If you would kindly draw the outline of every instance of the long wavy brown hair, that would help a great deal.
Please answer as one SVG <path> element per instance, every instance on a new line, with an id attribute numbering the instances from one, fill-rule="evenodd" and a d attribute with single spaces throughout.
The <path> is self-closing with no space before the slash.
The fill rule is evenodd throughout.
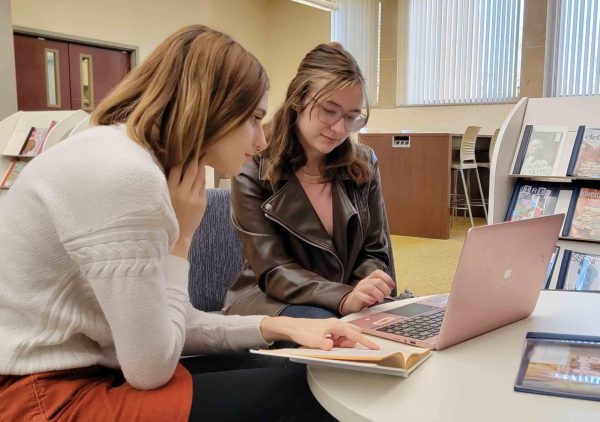
<path id="1" fill-rule="evenodd" d="M 274 114 L 271 120 L 264 128 L 268 146 L 263 153 L 269 162 L 266 172 L 266 177 L 273 186 L 286 174 L 295 172 L 307 163 L 307 156 L 298 138 L 297 120 L 299 115 L 308 108 L 310 113 L 315 105 L 342 89 L 356 85 L 361 87 L 365 101 L 367 118 L 370 110 L 365 80 L 354 57 L 338 43 L 319 44 L 309 52 L 300 63 L 297 73 L 289 85 L 285 100 Z M 329 180 L 333 179 L 338 172 L 345 170 L 354 182 L 361 184 L 371 180 L 374 172 L 369 155 L 365 153 L 365 147 L 361 145 L 349 135 L 346 140 L 325 157 L 323 177 Z"/>
<path id="2" fill-rule="evenodd" d="M 259 61 L 239 44 L 227 35 L 202 25 L 192 25 L 183 28 L 168 37 L 99 104 L 92 116 L 92 125 L 109 125 L 126 122 L 128 135 L 135 141 L 152 150 L 166 172 L 176 165 L 199 157 L 211 144 L 248 119 L 269 87 L 267 75 Z"/>

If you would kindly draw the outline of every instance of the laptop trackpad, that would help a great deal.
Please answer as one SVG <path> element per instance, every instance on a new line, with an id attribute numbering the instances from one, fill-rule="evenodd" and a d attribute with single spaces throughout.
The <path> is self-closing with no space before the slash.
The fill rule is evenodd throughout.
<path id="1" fill-rule="evenodd" d="M 432 310 L 441 309 L 437 307 L 429 306 L 415 303 L 409 305 L 403 306 L 389 310 L 384 311 L 384 313 L 396 315 L 406 317 L 410 317 L 424 313 Z"/>

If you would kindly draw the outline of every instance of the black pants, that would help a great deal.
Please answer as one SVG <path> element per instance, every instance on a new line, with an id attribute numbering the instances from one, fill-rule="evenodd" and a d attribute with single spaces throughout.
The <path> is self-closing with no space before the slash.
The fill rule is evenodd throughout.
<path id="1" fill-rule="evenodd" d="M 189 421 L 306 421 L 336 421 L 321 407 L 312 394 L 307 383 L 305 366 L 290 362 L 286 359 L 257 355 L 244 352 L 225 355 L 185 358 L 180 361 L 192 375 L 193 383 L 193 399 Z"/>

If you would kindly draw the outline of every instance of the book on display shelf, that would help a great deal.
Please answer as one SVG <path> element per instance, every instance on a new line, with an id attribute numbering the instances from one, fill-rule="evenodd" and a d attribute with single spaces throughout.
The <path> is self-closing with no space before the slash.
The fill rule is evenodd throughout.
<path id="1" fill-rule="evenodd" d="M 563 256 L 559 274 L 556 288 L 564 290 L 593 291 L 600 291 L 600 256 L 592 254 L 573 251 L 574 250 L 565 250 Z"/>
<path id="2" fill-rule="evenodd" d="M 47 136 L 51 130 L 58 122 L 54 120 L 51 120 L 48 127 L 40 127 L 32 126 L 26 129 L 15 130 L 8 142 L 4 150 L 4 155 L 25 158 L 31 158 L 40 154 L 44 149 Z"/>
<path id="3" fill-rule="evenodd" d="M 578 130 L 571 158 L 567 172 L 567 176 L 594 178 L 600 178 L 600 128 L 589 128 L 585 126 L 580 126 Z"/>
<path id="4" fill-rule="evenodd" d="M 558 256 L 560 252 L 560 248 L 559 246 L 555 246 L 555 248 L 552 254 L 548 267 L 546 274 L 545 283 L 544 289 L 549 289 L 550 284 Z"/>
<path id="5" fill-rule="evenodd" d="M 575 187 L 572 195 L 568 213 L 565 221 L 562 236 L 578 239 L 600 241 L 600 189 L 589 186 L 580 185 Z"/>
<path id="6" fill-rule="evenodd" d="M 515 185 L 505 216 L 505 221 L 516 221 L 531 218 L 560 213 L 567 212 L 572 194 L 572 187 L 567 184 L 560 184 L 548 182 L 534 181 L 530 181 L 519 179 Z"/>
<path id="7" fill-rule="evenodd" d="M 5 172 L 0 182 L 0 189 L 6 189 L 10 188 L 23 168 L 24 168 L 27 162 L 22 160 L 14 159 L 10 164 L 8 168 Z"/>
<path id="8" fill-rule="evenodd" d="M 527 125 L 524 130 L 517 152 L 513 169 L 513 174 L 517 175 L 536 176 L 559 176 L 558 171 L 564 146 L 566 141 L 568 131 L 568 127 L 564 126 L 551 126 Z"/>

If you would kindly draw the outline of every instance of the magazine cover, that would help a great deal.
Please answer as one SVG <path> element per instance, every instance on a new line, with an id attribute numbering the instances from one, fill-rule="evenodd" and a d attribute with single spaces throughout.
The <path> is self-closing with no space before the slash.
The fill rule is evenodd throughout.
<path id="1" fill-rule="evenodd" d="M 571 222 L 568 236 L 578 238 L 593 240 L 600 240 L 600 189 L 581 187 L 578 195 L 575 201 L 575 206 L 572 212 Z"/>
<path id="2" fill-rule="evenodd" d="M 581 136 L 581 140 L 577 139 L 577 143 L 579 149 L 574 170 L 572 176 L 600 178 L 600 128 L 585 128 Z"/>
<path id="3" fill-rule="evenodd" d="M 554 250 L 551 257 L 547 270 L 545 279 L 544 288 L 545 289 L 549 289 L 550 284 L 552 277 L 552 276 L 560 250 L 560 246 L 555 246 Z"/>
<path id="4" fill-rule="evenodd" d="M 515 187 L 515 192 L 513 192 L 513 198 L 509 207 L 506 218 L 507 221 L 514 221 L 554 214 L 554 212 L 560 191 L 560 186 L 556 184 L 535 182 L 520 182 Z"/>
<path id="5" fill-rule="evenodd" d="M 45 137 L 48 130 L 47 128 L 32 127 L 19 153 L 20 156 L 25 157 L 33 157 L 40 153 L 42 149 Z"/>
<path id="6" fill-rule="evenodd" d="M 554 334 L 555 339 L 529 338 L 532 333 L 528 333 L 525 350 L 522 360 L 521 367 L 515 383 L 515 390 L 529 392 L 594 400 L 600 400 L 600 344 L 597 338 L 578 338 L 573 335 L 574 339 L 558 339 L 563 336 Z M 534 333 L 540 336 L 544 333 Z"/>
<path id="7" fill-rule="evenodd" d="M 596 255 L 581 253 L 573 251 L 565 251 L 557 288 L 568 290 L 600 291 L 600 256 Z"/>
<path id="8" fill-rule="evenodd" d="M 0 188 L 7 189 L 12 185 L 20 172 L 26 164 L 26 162 L 14 159 L 7 170 L 4 175 L 0 184 Z"/>
<path id="9" fill-rule="evenodd" d="M 517 160 L 518 164 L 515 169 L 516 174 L 536 176 L 545 176 L 556 175 L 560 161 L 560 156 L 563 148 L 568 128 L 556 127 L 533 126 L 524 132 L 522 143 Z"/>

